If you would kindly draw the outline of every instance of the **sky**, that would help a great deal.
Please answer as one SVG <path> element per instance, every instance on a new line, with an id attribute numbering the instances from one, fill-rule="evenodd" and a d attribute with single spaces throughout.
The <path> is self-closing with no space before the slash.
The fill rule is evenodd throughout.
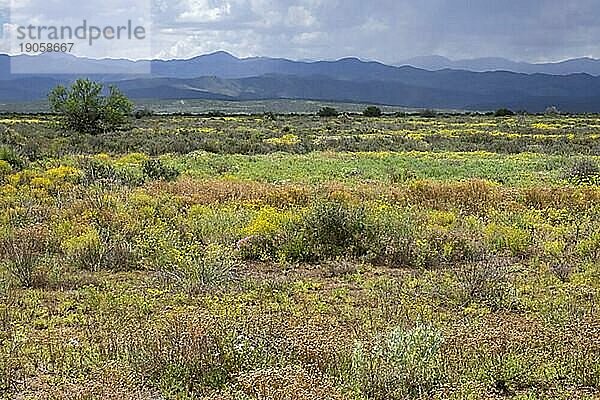
<path id="1" fill-rule="evenodd" d="M 454 59 L 485 57 L 503 57 L 521 61 L 544 62 L 584 56 L 600 58 L 600 1 L 596 0 L 417 0 L 173 0 L 102 0 L 100 4 L 105 11 L 104 23 L 130 18 L 149 27 L 147 46 L 127 44 L 116 50 L 114 56 L 133 58 L 186 58 L 221 50 L 227 51 L 239 57 L 258 56 L 282 57 L 294 59 L 335 59 L 351 56 L 390 63 L 425 55 L 442 55 Z M 30 21 L 46 24 L 64 22 L 68 13 L 92 16 L 89 5 L 93 0 L 12 0 L 0 0 L 6 5 L 12 18 L 5 25 L 5 43 L 11 37 L 15 24 Z M 90 56 L 111 48 L 98 43 L 96 48 L 78 47 L 79 53 Z M 1 47 L 5 51 L 10 45 L 3 43 Z M 15 51 L 14 44 L 9 52 Z"/>

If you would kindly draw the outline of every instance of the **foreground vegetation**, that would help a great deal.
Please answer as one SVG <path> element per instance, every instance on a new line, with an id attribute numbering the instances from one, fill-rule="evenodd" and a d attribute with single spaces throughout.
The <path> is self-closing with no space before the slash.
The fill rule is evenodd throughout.
<path id="1" fill-rule="evenodd" d="M 242 117 L 152 117 L 133 121 L 132 130 L 81 136 L 60 131 L 53 117 L 18 117 L 1 119 L 0 206 L 0 396 L 7 398 L 123 399 L 192 398 L 222 399 L 595 398 L 600 396 L 599 292 L 600 286 L 600 250 L 598 140 L 600 120 L 595 117 L 341 117 L 265 116 Z"/>

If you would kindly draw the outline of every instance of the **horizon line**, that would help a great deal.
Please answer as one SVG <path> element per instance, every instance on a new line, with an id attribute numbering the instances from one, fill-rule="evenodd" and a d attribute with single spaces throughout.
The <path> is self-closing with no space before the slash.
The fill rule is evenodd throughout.
<path id="1" fill-rule="evenodd" d="M 17 57 L 21 56 L 30 57 L 37 57 L 45 55 L 58 55 L 90 60 L 97 61 L 118 61 L 141 62 L 164 61 L 162 62 L 177 61 L 189 61 L 201 57 L 223 54 L 227 55 L 238 60 L 264 59 L 279 60 L 307 63 L 330 62 L 336 62 L 346 60 L 357 60 L 361 62 L 368 63 L 372 62 L 390 66 L 410 66 L 410 64 L 401 64 L 404 62 L 420 58 L 435 57 L 443 58 L 451 62 L 469 61 L 473 61 L 489 59 L 498 59 L 515 63 L 535 65 L 556 64 L 572 61 L 581 60 L 600 61 L 600 58 L 596 58 L 592 56 L 581 56 L 549 61 L 538 62 L 515 60 L 500 56 L 486 56 L 470 58 L 463 58 L 453 59 L 446 56 L 438 55 L 423 55 L 406 58 L 397 62 L 390 63 L 375 59 L 364 58 L 351 55 L 333 59 L 298 59 L 282 57 L 266 56 L 254 56 L 240 57 L 227 50 L 218 50 L 211 52 L 198 54 L 193 56 L 178 58 L 153 58 L 133 59 L 125 57 L 103 57 L 97 58 L 69 53 L 53 52 L 48 53 L 30 54 L 19 53 L 19 54 L 0 53 L 0 56 Z"/>

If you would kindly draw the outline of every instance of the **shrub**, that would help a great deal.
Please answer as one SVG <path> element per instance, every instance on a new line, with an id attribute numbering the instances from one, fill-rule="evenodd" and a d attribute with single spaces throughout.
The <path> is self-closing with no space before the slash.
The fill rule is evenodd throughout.
<path id="1" fill-rule="evenodd" d="M 503 108 L 496 110 L 494 114 L 495 117 L 501 117 L 512 116 L 516 114 L 511 110 L 506 108 Z"/>
<path id="2" fill-rule="evenodd" d="M 382 115 L 382 111 L 379 107 L 373 106 L 369 106 L 363 111 L 363 115 L 366 117 L 379 117 Z"/>
<path id="3" fill-rule="evenodd" d="M 3 182 L 7 176 L 11 174 L 12 170 L 12 166 L 6 161 L 2 160 L 0 160 L 0 182 Z"/>
<path id="4" fill-rule="evenodd" d="M 154 159 L 142 162 L 142 170 L 145 176 L 153 180 L 160 180 L 171 181 L 176 180 L 180 173 L 175 169 L 171 167 L 166 165 L 159 159 Z"/>
<path id="5" fill-rule="evenodd" d="M 317 114 L 320 117 L 334 117 L 338 116 L 339 113 L 338 112 L 335 108 L 329 107 L 324 107 L 320 109 Z"/>
<path id="6" fill-rule="evenodd" d="M 8 237 L 3 239 L 0 243 L 0 254 L 10 278 L 16 282 L 19 286 L 28 288 L 33 286 L 40 277 L 38 274 L 41 260 L 48 253 L 49 241 L 48 231 L 43 227 L 36 225 L 30 227 L 18 229 Z"/>
<path id="7" fill-rule="evenodd" d="M 5 146 L 0 146 L 0 161 L 3 161 L 9 164 L 12 169 L 17 170 L 21 170 L 25 165 L 24 161 L 11 147 Z"/>
<path id="8" fill-rule="evenodd" d="M 306 216 L 303 223 L 303 232 L 310 252 L 314 258 L 319 259 L 334 258 L 343 255 L 348 257 L 364 255 L 363 237 L 366 232 L 366 221 L 365 210 L 361 207 L 353 207 L 342 201 L 323 201 L 315 205 Z"/>
<path id="9" fill-rule="evenodd" d="M 111 336 L 109 349 L 113 351 L 118 358 L 126 363 L 141 380 L 159 389 L 164 394 L 169 394 L 168 398 L 194 398 L 193 394 L 203 393 L 208 388 L 220 388 L 230 379 L 226 349 L 222 342 L 223 332 L 217 330 L 212 321 L 192 316 L 169 316 L 161 319 L 160 323 L 153 326 L 135 326 Z"/>
<path id="10" fill-rule="evenodd" d="M 495 310 L 506 308 L 510 308 L 514 305 L 515 297 L 515 291 L 514 287 L 509 279 L 510 275 L 510 260 L 489 254 L 483 254 L 479 260 L 475 260 L 459 267 L 456 272 L 456 276 L 459 283 L 460 291 L 459 297 L 462 304 L 466 305 L 476 302 L 487 306 Z"/>
<path id="11" fill-rule="evenodd" d="M 81 183 L 88 185 L 98 184 L 103 185 L 126 185 L 135 186 L 143 183 L 143 178 L 136 168 L 135 170 L 124 168 L 117 168 L 107 161 L 94 158 L 85 157 L 78 160 L 78 166 L 82 173 Z"/>
<path id="12" fill-rule="evenodd" d="M 159 273 L 167 284 L 181 289 L 190 294 L 194 294 L 199 293 L 209 288 L 215 287 L 224 283 L 231 278 L 234 269 L 237 264 L 235 255 L 231 248 L 216 244 L 211 244 L 203 248 L 192 245 L 188 245 L 181 249 L 176 250 L 176 255 L 170 264 L 159 265 Z"/>
<path id="13" fill-rule="evenodd" d="M 120 128 L 124 125 L 132 111 L 133 105 L 116 87 L 110 85 L 108 96 L 102 96 L 103 85 L 87 79 L 78 79 L 70 88 L 60 85 L 53 89 L 49 94 L 51 110 L 61 115 L 63 124 L 67 129 L 79 132 L 94 134 Z"/>
<path id="14" fill-rule="evenodd" d="M 566 178 L 570 181 L 577 184 L 588 184 L 595 183 L 598 179 L 600 175 L 600 168 L 598 164 L 595 160 L 591 159 L 581 159 L 576 161 L 566 173 Z"/>
<path id="15" fill-rule="evenodd" d="M 423 227 L 425 222 L 417 213 L 409 211 L 401 211 L 392 207 L 381 207 L 377 212 L 372 215 L 370 223 L 371 233 L 373 237 L 372 244 L 368 249 L 368 253 L 370 261 L 395 267 L 406 267 L 421 266 L 424 261 L 420 253 L 422 246 L 418 243 L 424 243 L 419 238 L 420 227 Z"/>
<path id="16" fill-rule="evenodd" d="M 550 242 L 544 243 L 543 248 L 543 258 L 549 269 L 561 282 L 565 283 L 569 281 L 571 276 L 576 269 L 578 262 L 576 259 L 574 252 L 574 243 L 565 241 L 554 241 Z"/>
<path id="17" fill-rule="evenodd" d="M 144 108 L 136 110 L 134 113 L 134 117 L 137 119 L 141 119 L 147 117 L 153 116 L 155 112 L 145 106 Z"/>
<path id="18" fill-rule="evenodd" d="M 354 385 L 365 398 L 378 400 L 399 399 L 410 397 L 428 398 L 435 386 L 442 377 L 441 355 L 440 351 L 443 340 L 442 334 L 436 329 L 428 325 L 419 324 L 411 329 L 396 327 L 386 334 L 376 338 L 373 343 L 367 344 L 360 342 L 356 344 L 352 358 L 352 371 L 350 375 Z"/>
<path id="19" fill-rule="evenodd" d="M 434 110 L 430 109 L 424 109 L 426 110 L 422 110 L 419 114 L 421 117 L 428 118 L 433 118 L 437 117 L 438 113 Z"/>

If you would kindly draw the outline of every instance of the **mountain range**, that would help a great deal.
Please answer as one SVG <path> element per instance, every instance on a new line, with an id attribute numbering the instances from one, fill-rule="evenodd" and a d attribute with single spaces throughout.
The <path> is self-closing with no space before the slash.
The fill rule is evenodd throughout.
<path id="1" fill-rule="evenodd" d="M 444 59 L 436 57 L 413 59 L 410 65 L 396 66 L 350 58 L 333 61 L 320 61 L 308 62 L 266 57 L 238 58 L 224 52 L 218 52 L 185 60 L 162 60 L 138 61 L 107 59 L 97 60 L 61 54 L 46 54 L 39 56 L 16 56 L 0 55 L 0 102 L 30 101 L 43 99 L 54 85 L 69 83 L 80 76 L 76 74 L 63 74 L 64 70 L 79 71 L 83 70 L 92 71 L 86 76 L 117 86 L 133 99 L 204 99 L 237 100 L 298 99 L 382 104 L 411 107 L 477 110 L 491 110 L 503 107 L 539 112 L 552 105 L 569 112 L 600 112 L 600 78 L 591 73 L 597 62 L 600 75 L 600 61 L 583 59 L 554 64 L 534 64 L 514 63 L 523 68 L 542 68 L 553 69 L 555 73 L 505 71 L 508 61 L 501 59 L 487 59 L 471 60 L 469 65 L 455 60 L 456 68 L 446 68 Z M 11 73 L 11 63 L 34 70 L 43 66 L 48 73 L 41 75 Z M 577 70 L 576 65 L 588 65 L 585 73 Z M 139 74 L 140 68 L 148 70 L 149 74 Z"/>
<path id="2" fill-rule="evenodd" d="M 546 63 L 536 63 L 518 62 L 503 58 L 492 57 L 457 60 L 451 60 L 442 56 L 424 56 L 407 59 L 394 64 L 400 66 L 407 65 L 432 71 L 447 69 L 451 69 L 466 70 L 476 72 L 499 71 L 506 71 L 531 74 L 536 73 L 559 75 L 565 75 L 579 73 L 584 73 L 596 76 L 600 76 L 600 60 L 592 58 L 586 57 L 564 60 L 565 61 Z"/>

